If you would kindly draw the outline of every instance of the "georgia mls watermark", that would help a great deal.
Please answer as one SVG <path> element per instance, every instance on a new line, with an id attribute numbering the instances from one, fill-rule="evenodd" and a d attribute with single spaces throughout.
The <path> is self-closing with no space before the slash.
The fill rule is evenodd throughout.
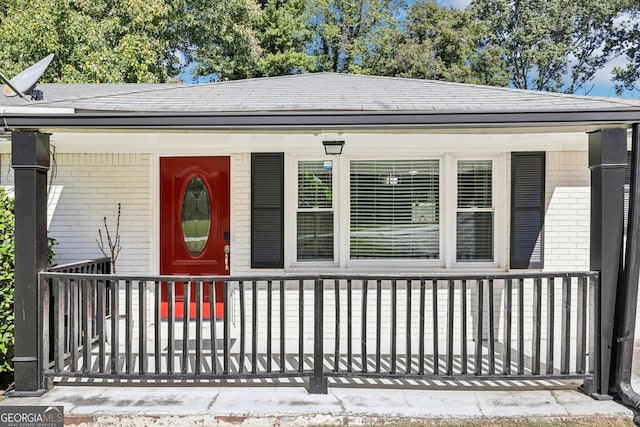
<path id="1" fill-rule="evenodd" d="M 0 427 L 62 427 L 64 424 L 64 413 L 63 406 L 0 406 Z"/>

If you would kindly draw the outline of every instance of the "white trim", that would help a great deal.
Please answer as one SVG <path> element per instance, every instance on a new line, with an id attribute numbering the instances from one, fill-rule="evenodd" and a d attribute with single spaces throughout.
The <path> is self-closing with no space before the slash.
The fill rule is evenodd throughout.
<path id="1" fill-rule="evenodd" d="M 75 108 L 60 108 L 28 106 L 22 106 L 24 107 L 16 106 L 15 107 L 9 106 L 3 106 L 1 112 L 3 114 L 44 114 L 71 114 L 75 113 Z"/>
<path id="2" fill-rule="evenodd" d="M 442 249 L 444 261 L 444 268 L 451 269 L 455 263 L 456 251 L 455 243 L 456 239 L 455 225 L 457 196 L 456 158 L 450 154 L 445 154 L 443 161 L 443 171 L 441 174 L 441 224 L 443 231 L 443 247 Z M 452 244 L 447 243 L 452 241 Z"/>
<path id="3" fill-rule="evenodd" d="M 228 193 L 229 200 L 229 227 L 230 239 L 228 245 L 230 246 L 229 259 L 229 274 L 231 275 L 235 274 L 238 265 L 235 263 L 236 255 L 236 222 L 234 213 L 236 209 L 233 196 L 236 190 L 236 171 L 234 165 L 235 155 L 230 153 L 227 157 L 229 158 L 229 195 Z"/>
<path id="4" fill-rule="evenodd" d="M 338 198 L 339 202 L 335 214 L 338 219 L 338 255 L 339 267 L 343 269 L 349 265 L 350 241 L 350 236 L 348 231 L 350 227 L 350 165 L 349 156 L 341 155 L 337 163 L 338 167 L 338 178 L 337 185 L 334 186 L 338 193 Z M 338 185 L 342 183 L 348 183 L 345 185 Z"/>
<path id="5" fill-rule="evenodd" d="M 358 155 L 344 156 L 345 168 L 345 176 L 341 187 L 345 189 L 345 197 L 341 207 L 345 218 L 344 227 L 341 232 L 345 240 L 344 249 L 345 267 L 350 268 L 367 268 L 371 267 L 390 268 L 398 267 L 405 268 L 438 268 L 442 267 L 444 262 L 443 253 L 443 247 L 444 243 L 443 238 L 442 216 L 443 192 L 442 188 L 443 170 L 443 155 L 440 153 L 432 154 L 414 153 L 413 155 L 407 154 L 389 156 L 388 152 L 385 156 L 375 155 Z M 350 208 L 351 204 L 350 195 L 351 190 L 350 183 L 350 167 L 351 161 L 366 160 L 416 160 L 414 159 L 427 160 L 438 160 L 439 164 L 439 174 L 440 190 L 439 194 L 440 202 L 440 226 L 439 259 L 384 259 L 358 260 L 350 259 Z"/>
<path id="6" fill-rule="evenodd" d="M 51 143 L 56 145 L 57 153 L 144 153 L 187 156 L 228 154 L 229 146 L 237 153 L 263 152 L 267 151 L 324 156 L 321 140 L 326 139 L 326 134 L 312 132 L 244 133 L 232 132 L 103 132 L 95 131 L 69 132 L 55 131 L 51 137 Z M 514 138 L 514 132 L 492 131 L 486 129 L 477 133 L 457 131 L 453 133 L 416 130 L 380 133 L 348 132 L 332 134 L 330 138 L 346 140 L 342 155 L 369 155 L 388 156 L 390 149 L 397 155 L 412 155 L 416 153 L 423 155 L 438 155 L 446 147 L 447 152 L 460 154 L 523 151 L 586 151 L 588 147 L 588 136 L 585 132 L 556 133 L 541 133 L 534 129 L 530 129 Z M 10 143 L 0 142 L 0 152 L 10 152 Z"/>
<path id="7" fill-rule="evenodd" d="M 490 153 L 486 154 L 472 153 L 463 154 L 441 153 L 428 154 L 420 153 L 394 155 L 392 160 L 431 159 L 439 160 L 440 184 L 440 260 L 419 259 L 350 260 L 350 165 L 352 160 L 390 160 L 390 155 L 359 155 L 354 153 L 337 156 L 308 156 L 298 153 L 285 155 L 285 270 L 348 269 L 358 270 L 365 269 L 412 269 L 417 270 L 442 268 L 463 270 L 478 269 L 489 271 L 506 268 L 506 261 L 508 257 L 508 231 L 500 224 L 505 224 L 508 212 L 507 199 L 507 175 L 506 164 L 508 153 Z M 333 160 L 333 184 L 334 196 L 333 200 L 334 224 L 334 262 L 296 262 L 297 170 L 298 161 Z M 457 171 L 457 160 L 492 160 L 492 176 L 493 206 L 491 210 L 494 214 L 494 262 L 456 262 L 456 253 Z"/>
<path id="8" fill-rule="evenodd" d="M 495 233 L 494 237 L 495 241 L 495 260 L 499 267 L 506 269 L 508 265 L 509 254 L 510 210 L 510 199 L 508 173 L 507 173 L 509 153 L 500 153 L 494 163 L 495 167 L 494 173 L 495 177 L 494 181 L 495 203 Z"/>
<path id="9" fill-rule="evenodd" d="M 337 267 L 340 263 L 339 249 L 340 224 L 338 216 L 336 213 L 340 205 L 336 202 L 340 199 L 339 185 L 337 185 L 338 172 L 337 172 L 339 156 L 315 156 L 291 155 L 288 163 L 289 167 L 285 166 L 285 193 L 289 202 L 285 202 L 286 206 L 285 211 L 285 254 L 285 268 L 325 268 Z M 333 216 L 333 261 L 297 261 L 297 223 L 298 203 L 298 164 L 302 161 L 326 161 L 328 160 L 332 161 L 332 207 L 319 209 L 312 211 L 325 212 L 332 212 Z M 286 173 L 289 169 L 290 173 Z"/>
<path id="10" fill-rule="evenodd" d="M 505 239 L 506 231 L 501 224 L 505 224 L 506 201 L 506 153 L 495 153 L 491 155 L 447 155 L 450 159 L 449 169 L 445 181 L 449 182 L 452 187 L 447 202 L 450 207 L 447 217 L 449 230 L 448 238 L 444 243 L 450 246 L 448 252 L 450 262 L 447 262 L 447 266 L 453 268 L 506 268 L 506 257 L 507 243 Z M 457 164 L 458 160 L 492 160 L 492 210 L 494 214 L 493 235 L 493 262 L 457 262 L 456 257 L 456 223 L 455 219 L 457 214 Z"/>
<path id="11" fill-rule="evenodd" d="M 296 236 L 295 223 L 290 216 L 295 215 L 295 207 L 297 203 L 297 157 L 285 152 L 284 159 L 284 183 L 283 187 L 284 195 L 284 236 L 284 269 L 290 268 L 295 257 L 295 244 L 289 244 L 286 242 L 295 242 Z M 251 179 L 253 179 L 253 171 L 250 171 Z M 291 193 L 291 188 L 296 188 L 295 192 Z"/>
<path id="12" fill-rule="evenodd" d="M 152 256 L 151 267 L 153 274 L 159 275 L 160 261 L 160 223 L 159 219 L 160 211 L 160 185 L 159 181 L 160 177 L 160 161 L 161 155 L 158 154 L 153 156 L 151 160 L 152 168 L 151 176 L 152 181 L 151 186 L 153 194 L 151 196 L 151 206 L 152 228 L 151 233 L 152 237 L 151 248 Z"/>

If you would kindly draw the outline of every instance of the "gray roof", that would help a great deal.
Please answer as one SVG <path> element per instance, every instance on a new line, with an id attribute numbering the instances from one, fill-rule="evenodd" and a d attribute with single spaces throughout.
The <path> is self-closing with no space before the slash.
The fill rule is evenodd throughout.
<path id="1" fill-rule="evenodd" d="M 426 80 L 327 73 L 318 73 L 193 85 L 177 84 L 39 84 L 38 89 L 43 91 L 45 99 L 29 103 L 17 97 L 12 98 L 0 97 L 0 106 L 30 106 L 60 108 L 71 108 L 77 111 L 173 113 L 224 112 L 310 112 L 334 111 L 373 112 L 454 112 L 473 113 L 496 112 L 571 112 L 640 110 L 640 101 L 627 99 L 592 97 Z"/>

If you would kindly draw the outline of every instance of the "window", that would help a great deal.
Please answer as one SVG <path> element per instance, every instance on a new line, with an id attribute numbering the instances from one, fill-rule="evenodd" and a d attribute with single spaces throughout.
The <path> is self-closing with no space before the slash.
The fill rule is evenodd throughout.
<path id="1" fill-rule="evenodd" d="M 203 181 L 198 177 L 193 177 L 189 183 L 183 195 L 181 218 L 181 222 L 184 241 L 188 251 L 194 256 L 200 255 L 204 249 L 209 237 L 211 218 L 211 211 L 210 207 L 209 194 Z"/>
<path id="2" fill-rule="evenodd" d="M 464 157 L 454 154 L 444 154 L 436 157 L 399 159 L 342 157 L 325 159 L 291 158 L 291 175 L 287 185 L 296 186 L 287 204 L 287 235 L 293 239 L 286 249 L 286 266 L 306 268 L 310 266 L 375 267 L 403 266 L 412 268 L 451 267 L 482 264 L 487 267 L 506 264 L 507 234 L 497 226 L 503 222 L 502 201 L 506 196 L 506 181 L 503 177 L 506 156 Z"/>
<path id="3" fill-rule="evenodd" d="M 321 160 L 319 161 L 298 161 L 298 175 L 297 232 L 297 261 L 334 261 L 333 196 L 333 160 Z"/>
<path id="4" fill-rule="evenodd" d="M 493 165 L 491 160 L 457 160 L 457 197 L 456 220 L 456 262 L 492 262 L 494 258 L 494 243 L 493 239 L 494 231 L 493 182 Z"/>
<path id="5" fill-rule="evenodd" d="M 440 259 L 440 211 L 439 188 L 440 173 L 438 160 L 354 160 L 350 165 L 350 259 L 357 259 Z"/>

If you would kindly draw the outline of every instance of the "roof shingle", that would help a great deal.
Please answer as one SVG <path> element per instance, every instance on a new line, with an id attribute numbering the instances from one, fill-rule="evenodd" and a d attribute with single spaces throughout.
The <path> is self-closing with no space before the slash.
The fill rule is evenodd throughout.
<path id="1" fill-rule="evenodd" d="M 41 84 L 37 87 L 44 92 L 44 100 L 30 103 L 16 97 L 0 99 L 0 106 L 30 106 L 60 108 L 73 108 L 77 111 L 152 112 L 279 112 L 328 111 L 365 111 L 384 112 L 401 111 L 424 112 L 502 112 L 579 111 L 630 109 L 640 108 L 640 101 L 626 99 L 593 97 L 436 81 L 388 77 L 326 73 L 318 73 L 192 85 L 178 84 Z"/>

